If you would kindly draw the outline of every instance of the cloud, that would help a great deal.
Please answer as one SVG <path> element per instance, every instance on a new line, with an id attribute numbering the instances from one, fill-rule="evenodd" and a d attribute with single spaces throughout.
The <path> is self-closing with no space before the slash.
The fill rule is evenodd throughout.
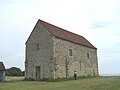
<path id="1" fill-rule="evenodd" d="M 106 22 L 102 21 L 97 21 L 99 22 L 94 22 L 92 26 L 91 24 L 91 29 L 102 28 L 106 27 L 110 25 L 116 21 L 104 21 Z"/>
<path id="2" fill-rule="evenodd" d="M 111 64 L 114 63 L 118 63 L 120 58 L 119 56 L 120 46 L 119 48 L 120 36 L 120 6 L 120 0 L 51 0 L 7 0 L 9 1 L 4 0 L 0 0 L 0 13 L 1 11 L 0 18 L 0 28 L 1 26 L 0 33 L 0 44 L 1 42 L 0 46 L 0 55 L 4 60 L 6 62 L 6 66 L 9 67 L 13 65 L 16 65 L 22 68 L 25 66 L 23 66 L 24 60 L 24 54 L 25 50 L 24 49 L 25 45 L 24 44 L 32 30 L 34 26 L 37 21 L 37 19 L 41 19 L 51 23 L 57 26 L 64 28 L 73 32 L 81 35 L 88 39 L 90 42 L 98 48 L 99 64 L 101 69 L 101 73 L 106 72 L 106 74 L 108 69 L 107 67 L 113 68 L 111 72 L 111 73 L 115 71 L 114 70 L 115 66 Z M 104 71 L 102 67 L 106 68 L 106 70 Z"/>

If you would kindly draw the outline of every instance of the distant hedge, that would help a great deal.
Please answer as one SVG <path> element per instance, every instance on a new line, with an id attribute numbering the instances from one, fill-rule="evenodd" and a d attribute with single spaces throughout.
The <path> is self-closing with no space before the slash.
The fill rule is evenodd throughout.
<path id="1" fill-rule="evenodd" d="M 21 71 L 21 69 L 16 67 L 12 67 L 8 69 L 6 69 L 6 76 L 24 76 L 24 71 Z"/>

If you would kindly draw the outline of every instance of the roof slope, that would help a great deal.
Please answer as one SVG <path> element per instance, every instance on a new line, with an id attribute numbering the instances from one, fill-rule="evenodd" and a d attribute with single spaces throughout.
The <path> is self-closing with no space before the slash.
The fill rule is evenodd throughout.
<path id="1" fill-rule="evenodd" d="M 1 71 L 5 70 L 5 66 L 4 66 L 3 62 L 0 62 L 0 71 Z"/>
<path id="2" fill-rule="evenodd" d="M 87 40 L 82 36 L 76 34 L 63 29 L 51 24 L 41 20 L 37 20 L 40 21 L 41 24 L 48 30 L 49 30 L 50 33 L 57 37 L 70 41 L 81 45 L 95 49 L 98 49 L 94 46 Z"/>

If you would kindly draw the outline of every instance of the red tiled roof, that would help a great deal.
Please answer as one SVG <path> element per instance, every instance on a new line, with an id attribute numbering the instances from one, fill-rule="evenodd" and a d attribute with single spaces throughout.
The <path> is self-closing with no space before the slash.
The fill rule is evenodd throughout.
<path id="1" fill-rule="evenodd" d="M 5 70 L 5 66 L 4 66 L 3 62 L 0 62 L 0 71 L 4 71 Z"/>
<path id="2" fill-rule="evenodd" d="M 98 49 L 95 47 L 87 40 L 82 36 L 76 34 L 63 29 L 51 24 L 41 20 L 39 20 L 42 25 L 48 30 L 49 30 L 49 32 L 55 36 L 60 38 L 63 39 L 76 43 L 81 45 L 95 49 Z"/>

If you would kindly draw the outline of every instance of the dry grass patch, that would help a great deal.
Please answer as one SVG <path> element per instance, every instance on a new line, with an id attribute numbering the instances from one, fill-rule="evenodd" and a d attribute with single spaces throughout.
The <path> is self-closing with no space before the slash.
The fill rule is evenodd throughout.
<path id="1" fill-rule="evenodd" d="M 24 76 L 6 76 L 5 79 L 5 81 L 22 81 L 24 78 Z"/>

